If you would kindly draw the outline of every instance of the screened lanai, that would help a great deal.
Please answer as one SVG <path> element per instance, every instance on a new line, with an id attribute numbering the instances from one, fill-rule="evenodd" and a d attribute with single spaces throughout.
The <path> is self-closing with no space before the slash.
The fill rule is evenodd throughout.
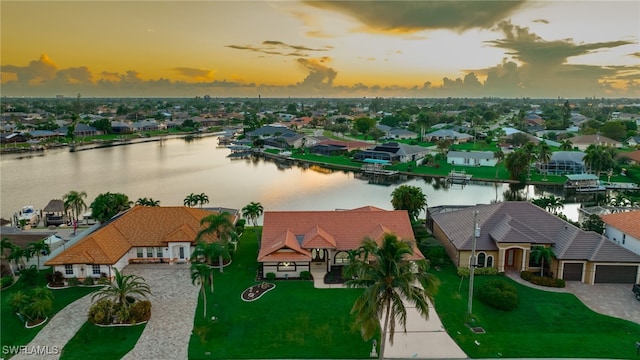
<path id="1" fill-rule="evenodd" d="M 584 153 L 576 151 L 559 151 L 553 153 L 549 162 L 547 163 L 542 163 L 538 164 L 538 168 L 541 172 L 554 175 L 577 174 L 583 174 L 585 171 L 585 167 L 583 161 Z"/>

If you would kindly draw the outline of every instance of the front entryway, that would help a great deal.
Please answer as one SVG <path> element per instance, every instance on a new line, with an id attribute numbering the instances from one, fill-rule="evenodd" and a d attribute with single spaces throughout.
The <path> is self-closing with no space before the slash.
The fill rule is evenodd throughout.
<path id="1" fill-rule="evenodd" d="M 515 267 L 515 261 L 516 249 L 507 249 L 505 253 L 505 268 L 508 269 L 514 269 Z"/>
<path id="2" fill-rule="evenodd" d="M 311 253 L 312 257 L 312 262 L 325 262 L 326 256 L 326 249 L 313 249 Z"/>

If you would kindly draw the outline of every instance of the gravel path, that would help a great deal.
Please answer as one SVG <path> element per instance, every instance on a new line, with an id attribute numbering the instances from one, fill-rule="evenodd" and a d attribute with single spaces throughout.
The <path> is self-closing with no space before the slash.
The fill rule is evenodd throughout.
<path id="1" fill-rule="evenodd" d="M 199 288 L 191 283 L 189 265 L 176 265 L 156 264 L 140 265 L 125 266 L 124 273 L 129 274 L 135 274 L 144 278 L 154 294 L 148 298 L 152 304 L 152 315 L 136 345 L 123 359 L 128 360 L 143 360 L 172 359 L 179 360 L 188 358 L 188 347 L 194 321 L 195 311 L 197 305 Z"/>
<path id="2" fill-rule="evenodd" d="M 87 315 L 91 302 L 91 298 L 92 294 L 89 294 L 68 305 L 47 322 L 37 335 L 27 346 L 24 351 L 11 358 L 17 360 L 24 360 L 43 359 L 48 360 L 59 359 L 62 349 L 70 339 L 71 339 L 87 320 Z"/>

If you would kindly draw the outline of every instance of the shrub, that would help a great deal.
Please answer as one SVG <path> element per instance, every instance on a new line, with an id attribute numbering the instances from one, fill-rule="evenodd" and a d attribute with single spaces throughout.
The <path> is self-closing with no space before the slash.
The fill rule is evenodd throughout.
<path id="1" fill-rule="evenodd" d="M 76 286 L 80 284 L 80 282 L 78 278 L 76 277 L 72 277 L 67 280 L 69 286 Z"/>
<path id="2" fill-rule="evenodd" d="M 1 278 L 0 282 L 1 288 L 4 288 L 10 286 L 12 283 L 13 285 L 14 280 L 12 276 L 5 276 Z"/>
<path id="3" fill-rule="evenodd" d="M 57 271 L 52 274 L 47 274 L 46 277 L 47 281 L 50 286 L 59 287 L 65 286 L 64 285 L 64 275 L 59 271 Z"/>
<path id="4" fill-rule="evenodd" d="M 21 278 L 28 284 L 32 286 L 35 286 L 37 282 L 38 275 L 38 271 L 37 266 L 33 265 L 30 267 L 22 270 L 20 274 L 21 274 Z"/>
<path id="5" fill-rule="evenodd" d="M 21 310 L 29 304 L 30 300 L 29 296 L 25 293 L 22 291 L 18 291 L 8 296 L 8 300 L 13 312 L 16 313 L 21 312 Z"/>
<path id="6" fill-rule="evenodd" d="M 523 271 L 521 274 L 521 278 L 534 284 L 542 286 L 564 288 L 566 284 L 565 285 L 565 280 L 561 279 L 557 279 L 550 277 L 541 277 L 527 271 Z"/>
<path id="7" fill-rule="evenodd" d="M 151 316 L 151 302 L 146 300 L 144 301 L 138 301 L 131 305 L 129 310 L 132 322 L 139 322 L 148 321 Z"/>
<path id="8" fill-rule="evenodd" d="M 522 271 L 520 275 L 523 280 L 530 281 L 533 275 L 533 274 L 527 271 Z"/>
<path id="9" fill-rule="evenodd" d="M 110 282 L 109 278 L 104 277 L 100 277 L 97 282 L 98 284 L 102 285 L 106 285 L 110 284 Z"/>
<path id="10" fill-rule="evenodd" d="M 116 305 L 112 300 L 104 299 L 95 303 L 90 307 L 88 317 L 89 322 L 96 324 L 107 325 L 111 324 L 113 320 L 113 316 Z"/>
<path id="11" fill-rule="evenodd" d="M 480 268 L 476 268 L 474 272 L 474 275 L 484 275 L 493 276 L 498 275 L 498 271 L 497 268 L 491 267 L 484 267 Z M 459 267 L 458 266 L 457 271 L 458 276 L 462 277 L 466 277 L 465 278 L 470 276 L 470 271 L 468 267 Z"/>
<path id="12" fill-rule="evenodd" d="M 478 299 L 485 304 L 494 308 L 505 311 L 510 311 L 516 308 L 518 303 L 518 295 L 515 286 L 505 281 L 498 279 L 493 279 L 481 285 L 478 290 Z"/>
<path id="13" fill-rule="evenodd" d="M 89 276 L 85 278 L 83 282 L 83 285 L 94 285 L 94 278 Z"/>
<path id="14" fill-rule="evenodd" d="M 265 275 L 265 276 L 267 280 L 271 281 L 275 280 L 276 276 L 276 274 L 272 272 L 270 272 Z"/>
<path id="15" fill-rule="evenodd" d="M 302 271 L 300 274 L 301 279 L 304 280 L 310 280 L 311 278 L 312 277 L 310 272 L 308 271 Z"/>

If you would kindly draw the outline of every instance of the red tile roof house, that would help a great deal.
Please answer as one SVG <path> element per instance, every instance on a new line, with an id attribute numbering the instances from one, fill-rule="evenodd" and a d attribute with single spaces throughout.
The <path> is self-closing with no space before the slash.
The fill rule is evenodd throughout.
<path id="1" fill-rule="evenodd" d="M 54 271 L 60 271 L 66 278 L 75 277 L 80 279 L 88 277 L 114 276 L 114 269 L 121 270 L 130 263 L 154 262 L 171 264 L 175 263 L 188 262 L 195 244 L 196 235 L 203 227 L 199 222 L 205 217 L 220 212 L 207 209 L 178 206 L 174 207 L 158 207 L 136 206 L 113 219 L 45 263 L 45 265 L 54 267 Z M 237 214 L 230 214 L 233 224 L 237 219 Z M 215 241 L 213 236 L 205 237 L 205 241 Z"/>
<path id="2" fill-rule="evenodd" d="M 599 283 L 640 283 L 640 256 L 599 234 L 583 230 L 528 202 L 513 202 L 479 205 L 431 215 L 433 235 L 443 244 L 456 266 L 468 267 L 471 257 L 474 212 L 478 210 L 477 221 L 480 228 L 480 234 L 476 241 L 477 266 L 482 267 L 495 267 L 500 272 L 540 271 L 540 266 L 530 259 L 531 247 L 536 246 L 550 247 L 555 255 L 549 269 L 555 277 L 570 281 L 579 281 L 590 284 Z"/>
<path id="3" fill-rule="evenodd" d="M 399 239 L 408 240 L 415 243 L 415 239 L 408 214 L 405 210 L 389 211 L 373 207 L 363 207 L 350 210 L 320 211 L 268 211 L 264 213 L 263 229 L 259 252 L 257 261 L 261 264 L 263 276 L 273 272 L 277 278 L 298 278 L 303 271 L 313 271 L 328 272 L 334 267 L 339 267 L 348 264 L 347 250 L 357 249 L 364 238 L 368 237 L 380 242 L 386 233 L 395 234 Z M 417 260 L 425 258 L 416 246 L 414 248 L 414 254 L 406 260 Z"/>
<path id="4" fill-rule="evenodd" d="M 624 247 L 635 253 L 640 255 L 640 210 L 635 211 L 621 212 L 600 216 L 605 224 L 605 236 Z"/>

